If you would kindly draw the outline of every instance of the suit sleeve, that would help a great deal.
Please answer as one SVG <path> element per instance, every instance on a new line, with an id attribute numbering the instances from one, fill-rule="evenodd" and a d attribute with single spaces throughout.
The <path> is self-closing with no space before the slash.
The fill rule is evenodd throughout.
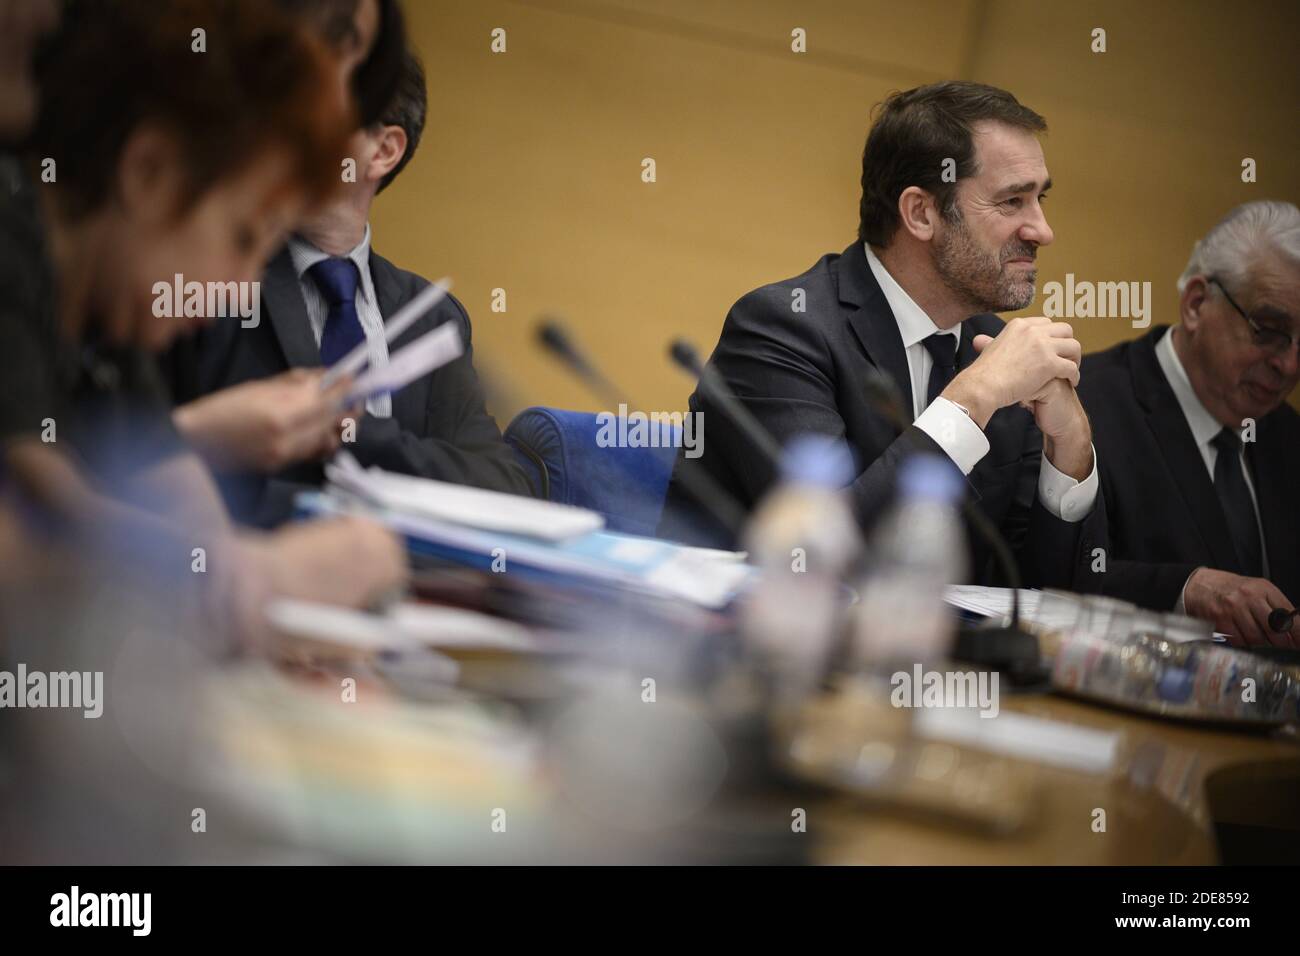
<path id="1" fill-rule="evenodd" d="M 1117 560 L 1109 563 L 1104 572 L 1095 572 L 1089 590 L 1159 611 L 1173 611 L 1189 577 L 1201 565 L 1165 562 L 1143 562 L 1128 560 Z"/>
<path id="2" fill-rule="evenodd" d="M 806 314 L 791 312 L 789 294 L 781 287 L 765 287 L 745 296 L 732 308 L 711 361 L 742 402 L 784 448 L 795 436 L 810 432 L 846 440 L 846 425 L 838 410 L 830 348 L 820 330 L 804 320 Z M 722 459 L 749 501 L 756 501 L 775 479 L 775 467 L 739 431 L 726 422 L 726 412 L 716 410 L 702 393 L 699 404 L 705 413 L 706 454 Z M 914 425 L 910 426 L 860 473 L 849 487 L 850 500 L 862 523 L 869 523 L 892 498 L 897 466 L 902 459 L 919 450 L 943 455 L 942 449 L 930 436 Z M 881 416 L 882 435 L 892 431 Z M 721 427 L 708 428 L 717 421 Z"/>
<path id="3" fill-rule="evenodd" d="M 1087 570 L 1087 580 L 1081 583 L 1077 590 L 1105 595 L 1159 611 L 1172 611 L 1177 604 L 1187 580 L 1199 564 L 1188 562 L 1142 561 L 1112 558 L 1109 541 L 1100 546 L 1105 548 L 1106 561 L 1091 561 Z M 1111 469 L 1102 467 L 1101 497 L 1119 494 L 1113 485 L 1120 477 Z M 1121 529 L 1116 528 L 1116 541 L 1122 543 L 1114 549 L 1123 552 Z"/>
<path id="4" fill-rule="evenodd" d="M 361 464 L 433 479 L 532 497 L 536 493 L 526 473 L 503 438 L 495 420 L 488 414 L 482 387 L 472 363 L 471 327 L 468 316 L 459 302 L 452 298 L 466 351 L 460 358 L 436 371 L 431 385 L 427 437 L 402 428 L 396 418 L 377 418 L 367 413 L 359 423 L 353 452 Z"/>
<path id="5" fill-rule="evenodd" d="M 1024 586 L 1040 588 L 1053 588 L 1084 592 L 1098 592 L 1098 582 L 1092 568 L 1109 553 L 1107 522 L 1104 491 L 1099 485 L 1092 509 L 1082 521 L 1068 522 L 1044 506 L 1038 490 L 1043 458 L 1041 431 L 1031 423 L 1025 430 L 1026 435 L 1014 505 L 1003 525 L 1003 531 L 1017 558 Z"/>

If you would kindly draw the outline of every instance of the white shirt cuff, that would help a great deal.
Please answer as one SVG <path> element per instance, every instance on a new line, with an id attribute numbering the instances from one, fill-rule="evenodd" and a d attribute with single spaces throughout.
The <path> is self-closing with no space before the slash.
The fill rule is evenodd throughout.
<path id="1" fill-rule="evenodd" d="M 1190 577 L 1185 581 L 1173 610 L 1174 614 L 1185 615 L 1186 613 L 1185 597 L 1187 584 L 1190 580 Z"/>
<path id="2" fill-rule="evenodd" d="M 1056 517 L 1070 523 L 1082 521 L 1091 511 L 1095 503 L 1099 486 L 1096 451 L 1093 446 L 1093 466 L 1089 474 L 1081 483 L 1057 470 L 1044 453 L 1042 457 L 1038 487 L 1039 498 L 1045 508 Z"/>
<path id="3" fill-rule="evenodd" d="M 985 434 L 973 420 L 955 404 L 942 397 L 937 397 L 916 419 L 914 424 L 931 437 L 959 468 L 963 475 L 968 475 L 978 463 L 990 450 L 990 445 Z"/>

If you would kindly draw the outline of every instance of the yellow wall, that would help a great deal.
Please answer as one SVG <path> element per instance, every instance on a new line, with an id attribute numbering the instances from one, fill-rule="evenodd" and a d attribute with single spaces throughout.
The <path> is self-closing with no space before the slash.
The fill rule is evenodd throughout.
<path id="1" fill-rule="evenodd" d="M 1045 151 L 1055 185 L 1046 211 L 1058 238 L 1040 254 L 1040 285 L 1072 273 L 1079 279 L 1152 282 L 1156 323 L 1176 319 L 1175 282 L 1194 240 L 1233 205 L 1252 198 L 1297 199 L 1300 169 L 1296 54 L 1300 9 L 1294 2 L 1043 2 L 1039 0 L 729 0 L 534 0 L 405 0 L 414 40 L 429 73 L 430 115 L 420 153 L 374 209 L 375 248 L 401 265 L 431 278 L 451 274 L 474 323 L 476 359 L 494 388 L 493 410 L 502 424 L 529 403 L 596 409 L 601 404 L 532 345 L 535 320 L 542 312 L 557 312 L 645 410 L 683 408 L 691 385 L 664 357 L 664 343 L 674 335 L 688 335 L 707 355 L 731 303 L 750 288 L 801 272 L 823 253 L 842 249 L 856 234 L 861 150 L 871 107 L 890 91 L 944 78 L 968 78 L 1005 86 L 1049 120 Z M 1138 334 L 1124 319 L 1075 320 L 1086 350 Z M 1241 183 L 1241 158 L 1258 162 L 1258 183 Z M 807 30 L 807 54 L 790 52 L 793 28 Z M 506 29 L 507 53 L 490 53 L 490 32 Z M 1107 53 L 1089 51 L 1094 27 L 1107 30 Z M 656 159 L 658 182 L 640 181 L 644 157 Z M 493 288 L 506 289 L 506 313 L 490 311 Z"/>

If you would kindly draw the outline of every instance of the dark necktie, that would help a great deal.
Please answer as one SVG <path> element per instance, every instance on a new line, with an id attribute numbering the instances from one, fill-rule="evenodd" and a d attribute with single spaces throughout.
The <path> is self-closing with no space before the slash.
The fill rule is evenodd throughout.
<path id="1" fill-rule="evenodd" d="M 1242 465 L 1240 437 L 1235 430 L 1225 427 L 1211 440 L 1217 451 L 1214 469 L 1214 485 L 1220 501 L 1240 563 L 1242 575 L 1261 576 L 1263 572 L 1258 522 Z"/>
<path id="2" fill-rule="evenodd" d="M 949 333 L 935 333 L 921 341 L 933 359 L 933 365 L 928 379 L 926 403 L 927 407 L 932 403 L 954 378 L 958 340 L 957 336 Z"/>
<path id="3" fill-rule="evenodd" d="M 329 307 L 320 342 L 321 363 L 326 366 L 332 365 L 366 339 L 356 309 L 356 294 L 359 278 L 356 264 L 350 258 L 332 257 L 316 263 L 307 270 Z"/>

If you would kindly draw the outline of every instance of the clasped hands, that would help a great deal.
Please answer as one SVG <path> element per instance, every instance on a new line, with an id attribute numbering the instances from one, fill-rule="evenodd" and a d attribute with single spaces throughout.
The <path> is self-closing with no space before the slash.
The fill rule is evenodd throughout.
<path id="1" fill-rule="evenodd" d="M 963 406 L 982 430 L 997 409 L 1017 404 L 1030 410 L 1043 436 L 1044 453 L 1056 469 L 1080 482 L 1087 478 L 1093 467 L 1091 428 L 1075 389 L 1079 381 L 1082 349 L 1069 324 L 1039 316 L 1011 319 L 996 337 L 983 334 L 975 336 L 972 343 L 979 357 L 953 379 L 940 395 Z"/>

